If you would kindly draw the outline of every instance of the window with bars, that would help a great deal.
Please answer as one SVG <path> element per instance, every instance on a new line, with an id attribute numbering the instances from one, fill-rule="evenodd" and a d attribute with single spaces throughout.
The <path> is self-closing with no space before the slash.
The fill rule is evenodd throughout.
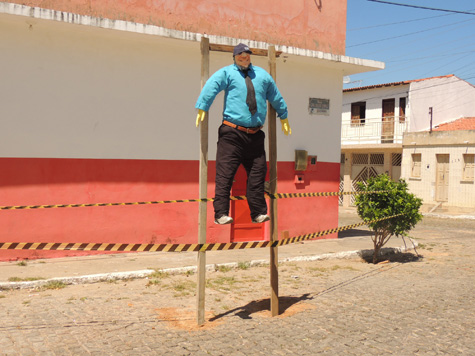
<path id="1" fill-rule="evenodd" d="M 374 154 L 353 154 L 353 165 L 376 165 L 374 166 L 380 165 L 384 165 L 384 154 L 376 153 Z"/>
<path id="2" fill-rule="evenodd" d="M 470 181 L 474 181 L 475 171 L 475 154 L 463 154 L 463 180 Z"/>
<path id="3" fill-rule="evenodd" d="M 351 126 L 361 126 L 365 124 L 366 114 L 366 102 L 356 102 L 351 104 Z"/>
<path id="4" fill-rule="evenodd" d="M 392 153 L 392 166 L 401 166 L 402 160 L 402 154 L 398 153 Z"/>
<path id="5" fill-rule="evenodd" d="M 370 154 L 370 164 L 373 165 L 384 165 L 384 154 Z"/>
<path id="6" fill-rule="evenodd" d="M 412 162 L 411 163 L 411 177 L 419 178 L 421 175 L 421 154 L 419 153 L 413 153 L 411 157 Z"/>
<path id="7" fill-rule="evenodd" d="M 368 154 L 353 154 L 353 165 L 366 165 L 368 164 L 369 156 Z"/>

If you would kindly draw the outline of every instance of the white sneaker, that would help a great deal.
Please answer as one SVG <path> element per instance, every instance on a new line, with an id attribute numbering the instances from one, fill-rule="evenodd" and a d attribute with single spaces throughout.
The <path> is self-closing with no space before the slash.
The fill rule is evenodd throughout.
<path id="1" fill-rule="evenodd" d="M 255 223 L 262 223 L 270 220 L 270 217 L 267 215 L 261 214 L 256 217 L 257 218 L 252 219 L 252 222 Z"/>
<path id="2" fill-rule="evenodd" d="M 215 224 L 223 225 L 225 224 L 229 224 L 233 223 L 233 218 L 226 215 L 224 215 L 219 218 L 220 219 L 215 219 Z"/>

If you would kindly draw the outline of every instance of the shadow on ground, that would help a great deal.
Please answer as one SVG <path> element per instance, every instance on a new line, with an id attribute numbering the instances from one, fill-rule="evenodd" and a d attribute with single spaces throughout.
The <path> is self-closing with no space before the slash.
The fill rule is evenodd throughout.
<path id="1" fill-rule="evenodd" d="M 423 255 L 408 252 L 400 253 L 402 252 L 396 253 L 392 252 L 381 255 L 378 259 L 378 263 L 386 262 L 395 263 L 404 263 L 417 262 L 423 259 Z M 365 254 L 360 257 L 367 263 L 373 263 L 373 257 L 372 253 L 370 254 Z M 369 249 L 365 251 L 370 251 Z"/>
<path id="2" fill-rule="evenodd" d="M 350 229 L 346 230 L 338 232 L 338 238 L 354 237 L 359 236 L 370 236 L 372 235 L 372 231 L 361 229 Z"/>
<path id="3" fill-rule="evenodd" d="M 217 320 L 231 314 L 238 316 L 243 319 L 252 319 L 252 315 L 265 311 L 270 311 L 270 299 L 262 299 L 257 301 L 253 301 L 243 306 L 232 309 L 224 313 L 218 314 L 208 320 L 211 322 Z M 309 292 L 299 297 L 279 297 L 279 315 L 285 314 L 286 311 L 296 304 L 303 301 L 311 299 Z"/>

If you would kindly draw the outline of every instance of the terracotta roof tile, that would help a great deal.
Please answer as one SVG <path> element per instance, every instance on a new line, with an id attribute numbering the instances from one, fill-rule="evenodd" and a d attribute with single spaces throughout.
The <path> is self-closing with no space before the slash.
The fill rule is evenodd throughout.
<path id="1" fill-rule="evenodd" d="M 475 130 L 475 117 L 469 117 L 467 118 L 462 118 L 454 121 L 441 124 L 440 124 L 433 129 L 433 131 L 448 131 L 469 130 Z"/>
<path id="2" fill-rule="evenodd" d="M 368 86 L 359 87 L 343 89 L 343 92 L 348 92 L 360 90 L 364 90 L 378 88 L 385 87 L 396 86 L 413 83 L 414 82 L 418 82 L 432 79 L 436 79 L 454 77 L 454 73 L 449 75 L 439 76 L 420 79 L 402 81 L 389 83 L 379 84 Z"/>

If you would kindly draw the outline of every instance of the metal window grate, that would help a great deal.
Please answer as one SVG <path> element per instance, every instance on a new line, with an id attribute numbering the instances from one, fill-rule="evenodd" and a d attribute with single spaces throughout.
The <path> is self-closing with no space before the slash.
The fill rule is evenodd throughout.
<path id="1" fill-rule="evenodd" d="M 362 190 L 358 187 L 358 182 L 362 182 L 366 185 L 367 180 L 370 178 L 378 176 L 378 174 L 376 170 L 372 167 L 365 167 L 355 178 L 352 182 L 352 190 L 357 192 Z M 351 205 L 355 205 L 356 196 L 351 194 L 350 199 Z"/>
<path id="2" fill-rule="evenodd" d="M 384 165 L 384 154 L 371 154 L 370 157 L 370 164 L 375 165 Z"/>
<path id="3" fill-rule="evenodd" d="M 392 166 L 401 166 L 402 160 L 402 154 L 397 153 L 393 153 L 392 156 Z"/>
<path id="4" fill-rule="evenodd" d="M 356 165 L 366 165 L 368 164 L 369 156 L 368 154 L 353 154 L 353 164 Z"/>

